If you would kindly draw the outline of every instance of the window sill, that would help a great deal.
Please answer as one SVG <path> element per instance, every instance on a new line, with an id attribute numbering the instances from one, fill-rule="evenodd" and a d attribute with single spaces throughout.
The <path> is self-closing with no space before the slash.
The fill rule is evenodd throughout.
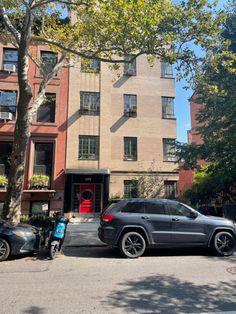
<path id="1" fill-rule="evenodd" d="M 100 116 L 100 111 L 88 111 L 81 109 L 80 108 L 79 113 L 80 115 L 84 115 L 95 116 Z"/>
<path id="2" fill-rule="evenodd" d="M 126 117 L 131 117 L 136 118 L 137 116 L 137 112 L 124 112 L 123 116 L 124 115 Z"/>
<path id="3" fill-rule="evenodd" d="M 179 162 L 176 160 L 163 160 L 163 162 L 175 163 Z"/>
<path id="4" fill-rule="evenodd" d="M 11 75 L 17 77 L 18 76 L 18 72 L 17 71 L 15 72 L 8 71 L 1 69 L 0 72 L 0 74 L 5 75 Z"/>
<path id="5" fill-rule="evenodd" d="M 32 126 L 47 126 L 55 127 L 59 126 L 55 123 L 51 122 L 35 122 L 37 121 L 31 123 Z"/>
<path id="6" fill-rule="evenodd" d="M 176 120 L 176 117 L 162 117 L 163 120 Z"/>
<path id="7" fill-rule="evenodd" d="M 175 80 L 175 77 L 161 76 L 160 77 L 160 78 L 165 79 L 170 79 Z"/>
<path id="8" fill-rule="evenodd" d="M 87 158 L 82 157 L 78 158 L 79 161 L 83 160 L 88 161 L 97 161 L 100 159 L 96 158 Z"/>
<path id="9" fill-rule="evenodd" d="M 124 158 L 123 161 L 129 161 L 127 162 L 133 161 L 137 161 L 137 159 L 128 159 Z"/>

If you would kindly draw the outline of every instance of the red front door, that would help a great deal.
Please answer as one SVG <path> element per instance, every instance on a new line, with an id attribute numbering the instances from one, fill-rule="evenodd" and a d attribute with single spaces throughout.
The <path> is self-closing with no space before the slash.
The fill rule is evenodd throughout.
<path id="1" fill-rule="evenodd" d="M 94 211 L 94 203 L 95 185 L 93 184 L 81 184 L 80 187 L 80 213 L 90 213 Z"/>

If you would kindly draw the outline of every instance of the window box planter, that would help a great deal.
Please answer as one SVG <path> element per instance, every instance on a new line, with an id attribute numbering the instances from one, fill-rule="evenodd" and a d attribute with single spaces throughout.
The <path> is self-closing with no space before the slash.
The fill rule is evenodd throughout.
<path id="1" fill-rule="evenodd" d="M 6 176 L 4 175 L 0 175 L 0 190 L 5 190 L 8 183 L 8 180 Z"/>
<path id="2" fill-rule="evenodd" d="M 31 179 L 30 182 L 30 187 L 33 189 L 46 189 L 46 191 L 49 187 L 49 176 L 42 174 L 34 174 Z"/>

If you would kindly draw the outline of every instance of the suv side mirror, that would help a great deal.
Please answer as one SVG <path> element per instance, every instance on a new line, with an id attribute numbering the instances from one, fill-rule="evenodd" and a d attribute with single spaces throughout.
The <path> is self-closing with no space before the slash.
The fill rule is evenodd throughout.
<path id="1" fill-rule="evenodd" d="M 193 219 L 195 219 L 199 216 L 198 215 L 196 212 L 192 211 L 191 210 L 189 217 Z"/>

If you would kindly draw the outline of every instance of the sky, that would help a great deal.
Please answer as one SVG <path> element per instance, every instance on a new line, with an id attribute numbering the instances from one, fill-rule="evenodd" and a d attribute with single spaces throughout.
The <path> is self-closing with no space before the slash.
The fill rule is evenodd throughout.
<path id="1" fill-rule="evenodd" d="M 191 96 L 193 92 L 191 89 L 185 90 L 184 91 L 183 87 L 186 86 L 186 82 L 184 80 L 180 80 L 182 81 L 176 82 L 176 88 L 175 109 L 175 114 L 177 121 L 177 140 L 181 142 L 187 142 L 187 130 L 191 129 L 190 118 L 189 101 L 188 101 Z"/>

